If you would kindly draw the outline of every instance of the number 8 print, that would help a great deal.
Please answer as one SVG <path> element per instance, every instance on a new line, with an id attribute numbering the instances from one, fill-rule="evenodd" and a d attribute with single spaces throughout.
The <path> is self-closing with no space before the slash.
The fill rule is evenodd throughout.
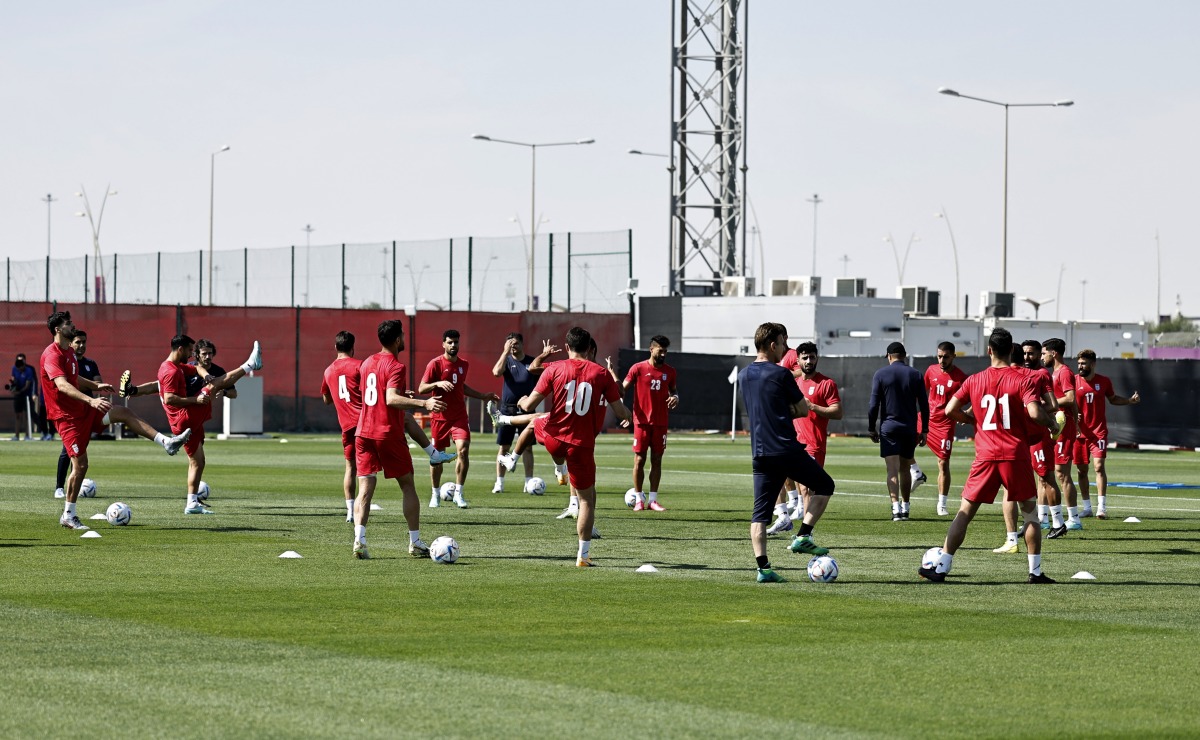
<path id="1" fill-rule="evenodd" d="M 365 389 L 362 398 L 364 404 L 368 406 L 375 406 L 378 400 L 378 396 L 377 379 L 375 373 L 369 373 L 366 378 Z"/>

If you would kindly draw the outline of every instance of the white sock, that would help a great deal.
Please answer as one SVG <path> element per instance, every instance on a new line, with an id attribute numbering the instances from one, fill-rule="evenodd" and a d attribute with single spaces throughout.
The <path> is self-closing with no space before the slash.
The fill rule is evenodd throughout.
<path id="1" fill-rule="evenodd" d="M 953 559 L 953 555 L 949 553 L 943 552 L 939 559 L 935 568 L 935 572 L 945 574 L 949 573 L 952 566 Z"/>
<path id="2" fill-rule="evenodd" d="M 590 541 L 580 540 L 579 543 L 579 549 L 578 556 L 580 559 L 584 559 L 588 557 L 590 548 Z"/>
<path id="3" fill-rule="evenodd" d="M 366 525 L 358 525 L 357 523 L 354 527 L 354 532 L 355 542 L 358 543 L 366 544 Z"/>
<path id="4" fill-rule="evenodd" d="M 901 511 L 899 502 L 892 502 L 892 511 L 895 515 L 895 513 L 899 513 Z"/>
<path id="5" fill-rule="evenodd" d="M 774 513 L 778 516 L 783 516 L 787 514 L 787 509 L 786 504 L 777 504 L 774 508 Z"/>
<path id="6" fill-rule="evenodd" d="M 435 446 L 432 442 L 424 448 L 427 454 L 432 458 L 437 451 Z"/>
<path id="7" fill-rule="evenodd" d="M 456 483 L 455 486 L 455 496 L 461 496 L 462 494 L 462 484 Z"/>
<path id="8" fill-rule="evenodd" d="M 565 475 L 567 472 L 565 463 L 561 465 L 555 464 L 554 467 L 556 474 Z"/>
<path id="9" fill-rule="evenodd" d="M 798 490 L 787 490 L 787 500 L 795 505 L 799 503 L 799 494 Z"/>
<path id="10" fill-rule="evenodd" d="M 1015 531 L 1008 531 L 1006 543 L 1016 543 L 1018 540 L 1019 532 Z"/>
<path id="11" fill-rule="evenodd" d="M 1092 505 L 1090 499 L 1085 499 L 1083 502 L 1083 508 L 1082 506 L 1084 512 L 1088 513 L 1092 512 Z"/>
<path id="12" fill-rule="evenodd" d="M 410 544 L 418 542 L 420 538 L 419 530 L 409 530 Z"/>
<path id="13" fill-rule="evenodd" d="M 942 508 L 946 508 L 948 501 L 948 495 L 944 494 L 939 494 L 938 501 L 938 506 Z"/>
<path id="14" fill-rule="evenodd" d="M 1068 520 L 1077 520 L 1079 517 L 1079 511 L 1078 507 L 1068 507 Z"/>
<path id="15" fill-rule="evenodd" d="M 347 499 L 345 500 L 347 515 L 352 517 L 354 512 L 354 499 Z"/>
<path id="16" fill-rule="evenodd" d="M 1038 518 L 1039 522 L 1044 521 L 1046 517 L 1049 508 L 1048 505 L 1038 504 L 1037 507 Z"/>
<path id="17" fill-rule="evenodd" d="M 1062 513 L 1062 505 L 1049 506 L 1052 526 L 1057 527 L 1063 526 Z"/>
<path id="18" fill-rule="evenodd" d="M 512 416 L 504 414 L 500 414 L 498 417 L 498 423 L 502 425 L 512 425 Z"/>
<path id="19" fill-rule="evenodd" d="M 166 448 L 170 438 L 165 435 L 161 433 L 156 433 L 154 438 L 154 442 L 162 447 Z"/>
<path id="20" fill-rule="evenodd" d="M 504 480 L 503 476 L 498 476 L 495 481 L 495 485 L 498 486 L 502 488 L 504 484 Z"/>
<path id="21" fill-rule="evenodd" d="M 1106 495 L 1097 495 L 1097 504 L 1098 510 L 1103 511 L 1106 509 Z"/>
<path id="22" fill-rule="evenodd" d="M 910 509 L 910 502 L 906 501 L 901 503 L 901 511 L 904 513 L 909 513 Z"/>
<path id="23" fill-rule="evenodd" d="M 436 498 L 440 498 L 440 492 L 438 487 L 437 486 L 433 486 L 431 490 L 432 490 L 432 495 Z"/>
<path id="24" fill-rule="evenodd" d="M 76 515 L 76 503 L 69 502 L 65 504 L 64 512 L 64 516 L 69 517 Z"/>
<path id="25" fill-rule="evenodd" d="M 914 478 L 918 478 L 923 474 L 918 464 L 914 463 L 910 467 L 910 475 Z"/>
<path id="26" fill-rule="evenodd" d="M 571 495 L 569 501 L 569 508 L 578 509 L 579 505 L 579 499 L 577 495 Z"/>
<path id="27" fill-rule="evenodd" d="M 189 493 L 187 497 L 187 507 L 191 508 L 199 505 L 199 501 L 196 494 Z"/>
<path id="28" fill-rule="evenodd" d="M 1041 554 L 1028 554 L 1029 572 L 1032 575 L 1041 575 Z"/>
<path id="29" fill-rule="evenodd" d="M 649 494 L 648 499 L 651 502 L 657 502 L 657 492 L 652 490 Z M 786 511 L 786 504 L 785 506 L 785 513 Z"/>

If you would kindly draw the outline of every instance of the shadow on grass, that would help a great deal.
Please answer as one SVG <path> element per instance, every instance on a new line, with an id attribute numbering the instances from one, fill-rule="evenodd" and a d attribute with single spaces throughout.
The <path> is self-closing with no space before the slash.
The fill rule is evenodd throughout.
<path id="1" fill-rule="evenodd" d="M 275 533 L 293 533 L 294 530 L 275 528 L 241 527 L 234 527 L 162 527 L 157 529 L 164 531 L 201 531 L 219 533 L 256 533 L 260 532 Z"/>

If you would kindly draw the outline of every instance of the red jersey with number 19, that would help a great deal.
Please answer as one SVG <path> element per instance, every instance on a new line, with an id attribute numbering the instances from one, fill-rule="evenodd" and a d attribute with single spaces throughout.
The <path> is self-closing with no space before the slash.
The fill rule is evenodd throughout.
<path id="1" fill-rule="evenodd" d="M 967 378 L 966 373 L 957 366 L 952 366 L 948 372 L 942 369 L 940 364 L 934 363 L 926 369 L 924 376 L 924 382 L 927 393 L 930 412 L 930 424 L 939 423 L 947 423 L 944 412 L 945 406 L 955 392 Z"/>
<path id="2" fill-rule="evenodd" d="M 591 449 L 595 447 L 595 439 L 599 424 L 594 416 L 607 413 L 607 404 L 620 398 L 620 388 L 604 368 L 586 360 L 573 358 L 549 364 L 540 376 L 534 391 L 546 397 L 549 411 L 545 422 L 544 433 L 572 446 Z"/>
<path id="3" fill-rule="evenodd" d="M 953 397 L 972 407 L 977 429 L 975 439 L 977 461 L 1010 461 L 1023 460 L 1028 457 L 1028 416 L 1024 406 L 1038 400 L 1034 379 L 1012 368 L 989 368 L 967 378 Z"/>
<path id="4" fill-rule="evenodd" d="M 403 434 L 404 424 L 404 413 L 402 409 L 386 405 L 386 390 L 392 388 L 403 394 L 406 388 L 406 367 L 389 352 L 380 352 L 369 357 L 360 364 L 359 375 L 362 405 L 356 432 L 357 437 L 376 440 L 384 440 L 394 435 Z"/>
<path id="5" fill-rule="evenodd" d="M 337 358 L 324 372 L 321 393 L 330 395 L 339 420 L 340 427 L 343 432 L 356 429 L 359 421 L 362 403 L 359 385 L 361 361 L 351 357 Z"/>

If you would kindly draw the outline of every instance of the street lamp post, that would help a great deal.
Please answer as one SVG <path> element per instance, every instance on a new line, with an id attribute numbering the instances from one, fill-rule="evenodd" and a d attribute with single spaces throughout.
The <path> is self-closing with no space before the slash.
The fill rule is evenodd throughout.
<path id="1" fill-rule="evenodd" d="M 903 285 L 904 281 L 903 276 L 906 269 L 907 261 L 913 243 L 921 240 L 919 236 L 914 231 L 910 236 L 902 260 L 899 254 L 898 248 L 890 232 L 887 236 L 883 237 L 883 241 L 890 243 L 892 248 L 896 265 L 898 276 L 898 286 Z"/>
<path id="2" fill-rule="evenodd" d="M 536 150 L 540 147 L 585 145 L 595 143 L 594 139 L 583 139 L 567 142 L 530 143 L 494 138 L 480 134 L 473 134 L 472 139 L 521 146 L 531 149 L 531 227 L 529 251 L 527 261 L 528 281 L 527 310 L 533 310 L 534 306 L 535 286 L 535 251 L 537 226 L 536 205 Z"/>
<path id="3" fill-rule="evenodd" d="M 310 224 L 306 224 L 306 226 L 302 229 L 306 234 L 305 265 L 305 307 L 310 307 L 311 273 L 311 262 L 310 258 L 311 252 L 311 233 L 316 230 Z"/>
<path id="4" fill-rule="evenodd" d="M 810 274 L 814 279 L 817 275 L 816 259 L 817 249 L 817 217 L 818 205 L 823 202 L 817 193 L 805 201 L 812 203 L 814 211 L 813 232 L 812 261 L 812 270 Z"/>
<path id="5" fill-rule="evenodd" d="M 116 190 L 111 189 L 111 185 L 106 186 L 105 196 L 102 200 L 98 215 L 94 219 L 90 206 L 90 202 L 86 193 L 86 189 L 81 185 L 80 190 L 74 194 L 82 199 L 85 207 L 85 211 L 74 213 L 78 217 L 86 217 L 90 224 L 93 237 L 94 259 L 94 294 L 95 302 L 104 302 L 105 292 L 104 287 L 104 276 L 99 243 L 99 236 L 104 211 L 108 196 L 118 194 Z"/>
<path id="6" fill-rule="evenodd" d="M 943 206 L 936 217 L 945 221 L 951 242 L 955 268 L 955 289 L 956 317 L 961 319 L 961 303 L 962 297 L 960 289 L 959 274 L 959 265 L 956 244 L 949 219 Z"/>
<path id="7" fill-rule="evenodd" d="M 1007 245 L 1008 193 L 1009 107 L 1068 107 L 1074 105 L 1074 100 L 1062 100 L 1046 103 L 1010 103 L 981 98 L 963 94 L 946 87 L 940 87 L 937 92 L 946 95 L 973 100 L 1003 107 L 1005 112 L 1004 158 L 1003 181 L 1002 269 L 1001 292 L 1007 292 Z"/>
<path id="8" fill-rule="evenodd" d="M 213 306 L 213 230 L 215 195 L 215 156 L 231 149 L 229 145 L 224 145 L 210 155 L 210 207 L 208 257 L 208 305 Z"/>
<path id="9" fill-rule="evenodd" d="M 50 302 L 50 270 L 51 248 L 51 204 L 58 200 L 48 193 L 44 198 L 39 199 L 47 203 L 47 260 L 46 271 L 45 292 L 46 294 L 45 301 Z"/>

